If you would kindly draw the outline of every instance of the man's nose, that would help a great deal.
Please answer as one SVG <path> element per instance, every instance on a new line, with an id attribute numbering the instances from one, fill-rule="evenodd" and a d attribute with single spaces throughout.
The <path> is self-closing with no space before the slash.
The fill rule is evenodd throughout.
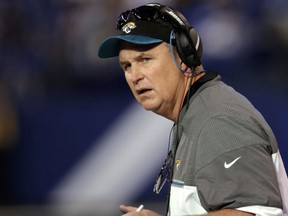
<path id="1" fill-rule="evenodd" d="M 132 65 L 131 70 L 131 81 L 136 84 L 142 79 L 143 79 L 144 76 L 140 69 L 135 66 L 133 67 Z"/>

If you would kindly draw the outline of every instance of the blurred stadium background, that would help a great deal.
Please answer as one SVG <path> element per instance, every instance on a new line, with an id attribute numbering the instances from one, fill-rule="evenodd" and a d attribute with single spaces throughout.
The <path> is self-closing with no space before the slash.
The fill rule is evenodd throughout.
<path id="1" fill-rule="evenodd" d="M 117 59 L 100 60 L 97 56 L 97 49 L 101 40 L 105 37 L 115 33 L 115 21 L 121 11 L 149 2 L 142 0 L 133 1 L 127 0 L 111 1 L 101 0 L 0 0 L 0 215 L 6 216 L 17 215 L 55 215 L 59 216 L 74 215 L 80 216 L 89 215 L 119 215 L 118 206 L 122 203 L 137 205 L 143 203 L 148 207 L 164 212 L 165 208 L 165 193 L 157 196 L 152 193 L 153 184 L 167 151 L 168 136 L 172 123 L 165 119 L 145 111 L 135 103 L 118 65 Z M 284 0 L 233 0 L 200 0 L 155 1 L 173 6 L 183 12 L 200 34 L 204 45 L 204 55 L 203 60 L 206 70 L 217 70 L 226 82 L 245 95 L 262 113 L 274 131 L 287 169 L 288 165 L 288 99 L 288 2 Z"/>

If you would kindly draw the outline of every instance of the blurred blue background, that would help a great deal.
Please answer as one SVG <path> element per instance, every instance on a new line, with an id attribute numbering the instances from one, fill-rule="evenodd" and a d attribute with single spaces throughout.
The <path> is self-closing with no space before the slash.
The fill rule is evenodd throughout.
<path id="1" fill-rule="evenodd" d="M 123 0 L 115 1 L 93 0 L 0 0 L 0 206 L 0 215 L 119 215 L 118 205 L 122 203 L 135 204 L 143 203 L 148 207 L 164 212 L 166 194 L 156 195 L 152 193 L 153 184 L 167 151 L 169 133 L 172 122 L 145 111 L 137 105 L 130 93 L 116 59 L 98 59 L 97 49 L 102 38 L 116 33 L 115 22 L 120 12 L 148 2 L 143 0 L 133 1 Z M 267 0 L 237 0 L 233 1 L 223 0 L 208 1 L 208 0 L 154 1 L 167 4 L 180 10 L 197 30 L 201 36 L 204 48 L 203 64 L 206 70 L 217 70 L 225 81 L 247 97 L 264 116 L 276 135 L 287 171 L 288 163 L 288 99 L 288 24 L 288 2 L 284 0 L 271 1 Z"/>

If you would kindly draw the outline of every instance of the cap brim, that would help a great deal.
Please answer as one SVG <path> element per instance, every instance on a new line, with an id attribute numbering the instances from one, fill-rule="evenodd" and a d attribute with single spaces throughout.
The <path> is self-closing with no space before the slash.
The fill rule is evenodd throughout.
<path id="1" fill-rule="evenodd" d="M 99 48 L 98 52 L 98 56 L 101 58 L 106 58 L 118 56 L 119 52 L 118 45 L 120 41 L 125 41 L 136 44 L 151 44 L 158 43 L 162 42 L 162 40 L 145 36 L 137 35 L 123 35 L 121 36 L 113 36 L 106 39 L 102 42 Z"/>

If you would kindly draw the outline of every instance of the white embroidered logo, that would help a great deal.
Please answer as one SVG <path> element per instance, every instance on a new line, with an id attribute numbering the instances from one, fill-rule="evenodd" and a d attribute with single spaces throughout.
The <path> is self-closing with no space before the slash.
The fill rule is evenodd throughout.
<path id="1" fill-rule="evenodd" d="M 227 170 L 229 168 L 238 161 L 241 157 L 241 156 L 237 158 L 236 159 L 229 163 L 225 162 L 224 165 L 224 166 Z"/>
<path id="2" fill-rule="evenodd" d="M 136 28 L 136 24 L 134 22 L 130 22 L 126 24 L 122 27 L 122 31 L 126 33 L 126 34 L 130 33 L 132 29 Z"/>

